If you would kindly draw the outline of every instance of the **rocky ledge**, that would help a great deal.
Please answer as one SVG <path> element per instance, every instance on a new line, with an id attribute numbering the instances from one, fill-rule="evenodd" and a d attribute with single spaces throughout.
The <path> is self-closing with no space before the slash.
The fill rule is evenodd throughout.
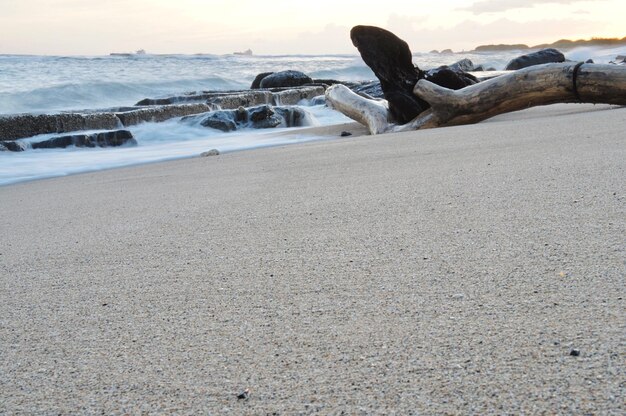
<path id="1" fill-rule="evenodd" d="M 87 134 L 78 134 L 55 137 L 42 141 L 28 144 L 20 141 L 0 141 L 0 151 L 12 151 L 16 152 L 23 151 L 29 148 L 37 149 L 65 148 L 70 146 L 94 148 L 95 147 L 116 147 L 124 145 L 136 145 L 137 143 L 130 131 L 126 130 L 117 130 Z"/>
<path id="2" fill-rule="evenodd" d="M 251 107 L 265 104 L 280 105 L 293 105 L 305 99 L 310 100 L 325 93 L 325 85 L 319 85 L 295 88 L 279 88 L 268 90 L 223 91 L 192 93 L 174 97 L 142 100 L 136 106 L 98 110 L 89 110 L 51 114 L 21 114 L 0 116 L 0 141 L 10 141 L 39 135 L 104 129 L 111 130 L 134 125 L 144 122 L 161 122 L 169 119 L 208 112 L 221 109 L 236 109 L 240 107 Z"/>

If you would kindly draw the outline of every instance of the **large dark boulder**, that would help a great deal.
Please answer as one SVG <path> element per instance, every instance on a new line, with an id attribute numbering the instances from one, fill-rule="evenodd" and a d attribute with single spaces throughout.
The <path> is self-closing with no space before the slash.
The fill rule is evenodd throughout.
<path id="1" fill-rule="evenodd" d="M 130 131 L 126 130 L 118 130 L 89 134 L 76 134 L 56 137 L 43 141 L 30 144 L 33 149 L 65 148 L 70 146 L 83 147 L 115 147 L 123 145 L 136 145 L 137 143 Z"/>
<path id="2" fill-rule="evenodd" d="M 250 88 L 253 89 L 258 89 L 260 88 L 260 84 L 263 79 L 272 74 L 274 73 L 272 72 L 265 72 L 258 74 L 253 81 Z"/>
<path id="3" fill-rule="evenodd" d="M 423 111 L 429 108 L 429 104 L 413 94 L 413 88 L 419 79 L 427 79 L 446 88 L 459 89 L 477 82 L 476 78 L 466 73 L 459 68 L 455 70 L 446 67 L 430 75 L 413 65 L 411 52 L 407 43 L 387 30 L 371 26 L 356 26 L 350 32 L 351 40 L 359 51 L 364 62 L 369 66 L 380 81 L 380 85 L 385 99 L 389 102 L 389 108 L 391 115 L 397 123 L 404 124 L 410 121 Z"/>
<path id="4" fill-rule="evenodd" d="M 299 71 L 288 70 L 273 73 L 261 79 L 259 84 L 260 88 L 294 87 L 300 86 L 313 83 L 313 80 L 305 74 Z"/>
<path id="5" fill-rule="evenodd" d="M 558 63 L 566 61 L 564 55 L 558 50 L 552 48 L 548 48 L 535 52 L 520 56 L 510 61 L 505 68 L 505 70 L 516 70 L 536 65 L 551 63 Z"/>

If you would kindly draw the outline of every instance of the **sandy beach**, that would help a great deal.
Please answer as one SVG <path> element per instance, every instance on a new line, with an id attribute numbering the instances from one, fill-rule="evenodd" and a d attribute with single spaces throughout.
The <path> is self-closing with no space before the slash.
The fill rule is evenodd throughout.
<path id="1" fill-rule="evenodd" d="M 626 108 L 569 104 L 524 110 L 474 125 L 368 137 L 354 124 L 324 131 L 336 137 L 342 129 L 355 132 L 351 137 L 104 171 L 0 187 L 0 414 L 427 414 L 625 414 L 626 389 Z"/>

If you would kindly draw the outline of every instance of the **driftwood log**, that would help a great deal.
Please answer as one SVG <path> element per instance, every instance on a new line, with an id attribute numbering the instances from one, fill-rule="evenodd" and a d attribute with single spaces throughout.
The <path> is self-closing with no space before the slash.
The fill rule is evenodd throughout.
<path id="1" fill-rule="evenodd" d="M 420 113 L 408 123 L 398 124 L 391 118 L 385 101 L 376 101 L 359 96 L 342 85 L 335 85 L 326 91 L 327 102 L 332 107 L 358 122 L 368 127 L 371 134 L 432 128 L 476 123 L 496 115 L 542 105 L 558 103 L 598 103 L 626 105 L 626 67 L 613 65 L 559 63 L 532 66 L 457 90 L 446 89 L 424 79 L 418 80 L 412 91 L 415 95 L 429 104 L 430 108 Z"/>

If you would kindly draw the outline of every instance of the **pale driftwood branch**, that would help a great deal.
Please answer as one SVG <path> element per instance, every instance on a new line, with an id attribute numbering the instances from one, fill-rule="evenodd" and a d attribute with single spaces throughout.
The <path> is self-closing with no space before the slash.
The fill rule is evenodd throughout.
<path id="1" fill-rule="evenodd" d="M 358 98 L 359 118 L 352 117 L 349 112 L 345 114 L 367 126 L 372 134 L 391 131 L 402 131 L 476 123 L 499 114 L 525 109 L 533 106 L 572 102 L 599 103 L 626 105 L 626 67 L 610 65 L 564 63 L 562 64 L 544 64 L 523 69 L 454 91 L 436 85 L 425 80 L 419 80 L 414 89 L 415 94 L 429 103 L 432 107 L 405 125 L 381 124 L 380 109 L 367 100 L 354 94 Z M 345 93 L 341 93 L 342 108 L 349 108 L 357 99 Z M 336 97 L 332 92 L 326 96 L 331 103 Z M 370 119 L 376 119 L 377 123 L 372 123 Z"/>
<path id="2" fill-rule="evenodd" d="M 391 125 L 388 119 L 389 114 L 387 102 L 383 100 L 379 101 L 365 98 L 355 93 L 344 85 L 336 84 L 327 89 L 325 93 L 327 103 L 332 108 L 342 113 L 348 117 L 368 127 L 370 134 L 377 134 L 386 132 Z"/>

